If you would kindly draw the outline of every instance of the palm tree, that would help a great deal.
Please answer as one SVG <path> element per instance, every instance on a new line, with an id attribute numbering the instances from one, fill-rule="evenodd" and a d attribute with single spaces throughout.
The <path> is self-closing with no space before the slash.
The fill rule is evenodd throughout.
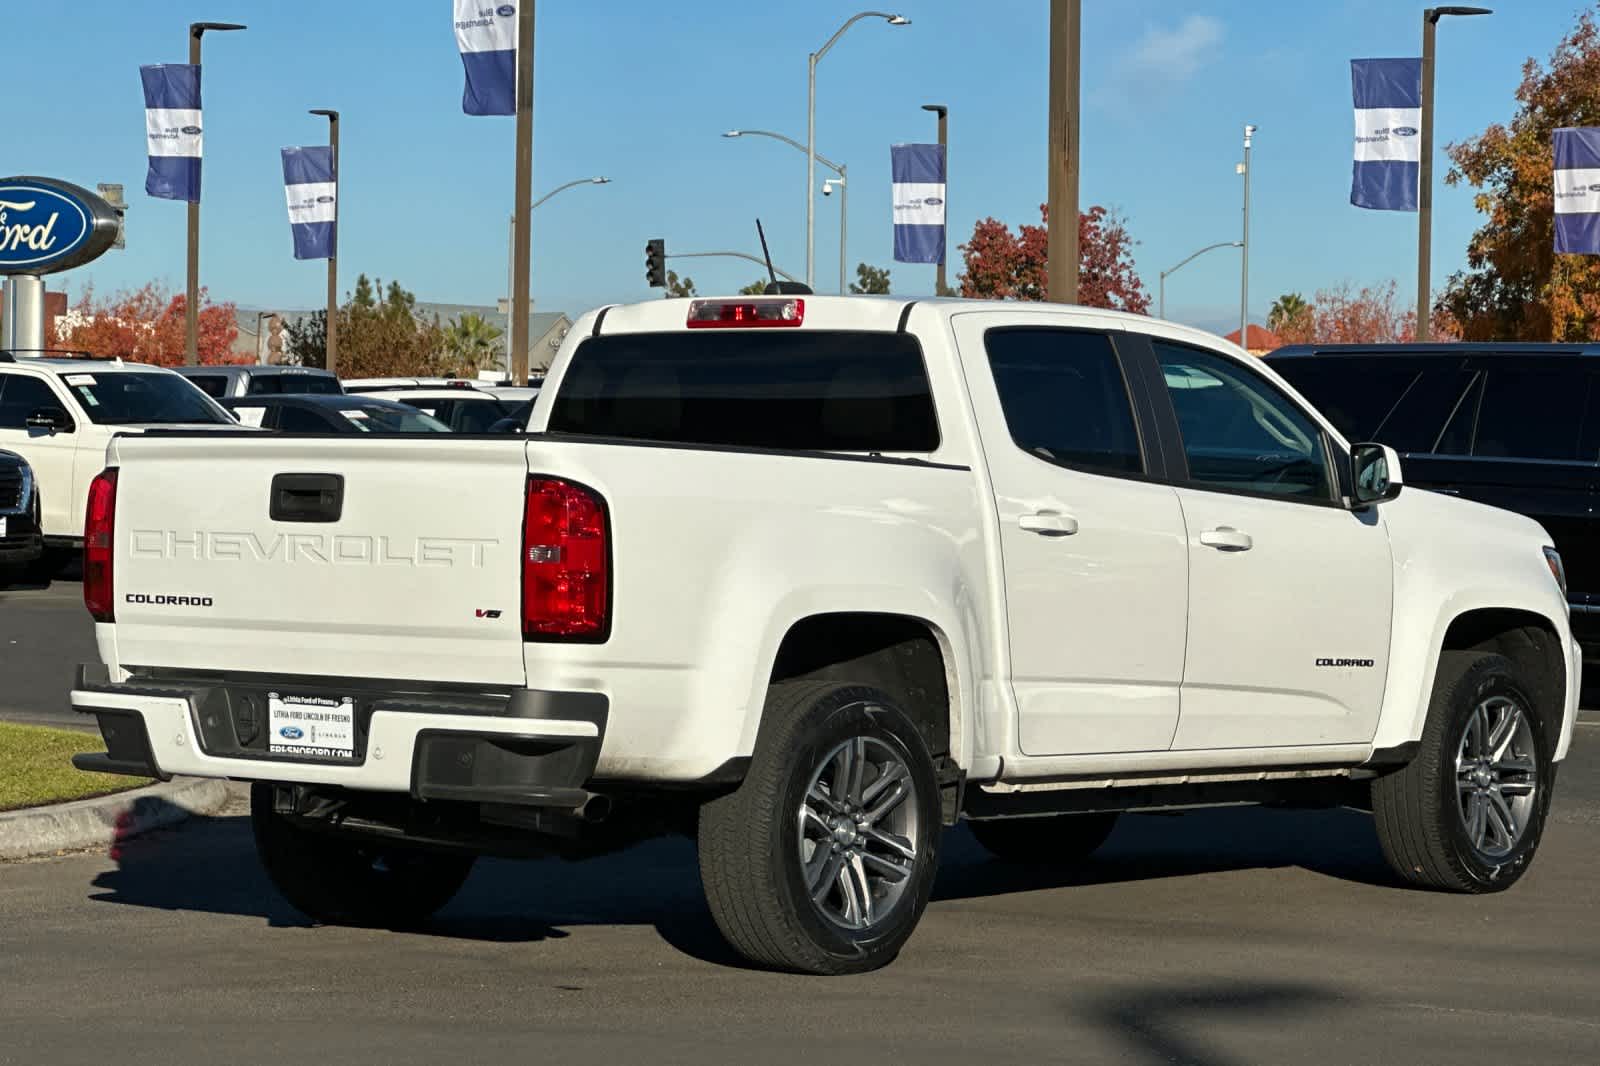
<path id="1" fill-rule="evenodd" d="M 1277 298 L 1269 311 L 1266 324 L 1270 330 L 1277 332 L 1298 321 L 1311 310 L 1311 306 L 1300 293 L 1286 293 Z"/>
<path id="2" fill-rule="evenodd" d="M 447 341 L 451 352 L 459 362 L 458 372 L 470 377 L 496 357 L 496 340 L 502 336 L 502 331 L 494 327 L 480 313 L 468 312 L 459 316 L 447 330 Z"/>

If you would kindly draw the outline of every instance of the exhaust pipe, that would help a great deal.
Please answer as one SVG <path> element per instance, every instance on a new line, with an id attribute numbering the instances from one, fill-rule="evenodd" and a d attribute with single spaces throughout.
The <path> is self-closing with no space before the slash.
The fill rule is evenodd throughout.
<path id="1" fill-rule="evenodd" d="M 572 813 L 580 820 L 590 823 L 597 823 L 606 819 L 612 811 L 612 800 L 607 796 L 599 794 L 589 793 L 584 800 L 572 809 Z"/>

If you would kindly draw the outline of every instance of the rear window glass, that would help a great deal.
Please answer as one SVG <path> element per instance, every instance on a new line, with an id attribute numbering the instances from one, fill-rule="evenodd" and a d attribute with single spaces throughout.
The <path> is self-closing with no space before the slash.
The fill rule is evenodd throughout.
<path id="1" fill-rule="evenodd" d="M 938 448 L 939 436 L 930 386 L 919 346 L 909 335 L 857 332 L 727 330 L 605 336 L 588 339 L 578 348 L 556 396 L 548 426 L 551 432 L 696 444 L 829 451 L 930 452 Z"/>
<path id="2" fill-rule="evenodd" d="M 1509 367 L 1496 365 L 1489 369 L 1478 415 L 1473 454 L 1480 456 L 1573 461 L 1580 458 L 1580 444 L 1590 379 L 1579 367 Z"/>
<path id="3" fill-rule="evenodd" d="M 283 374 L 251 375 L 248 390 L 248 394 L 338 394 L 342 392 L 337 380 L 330 375 L 306 373 L 287 373 Z"/>
<path id="4" fill-rule="evenodd" d="M 226 376 L 220 375 L 185 375 L 190 382 L 207 394 L 213 397 L 220 398 L 226 396 L 228 380 Z"/>

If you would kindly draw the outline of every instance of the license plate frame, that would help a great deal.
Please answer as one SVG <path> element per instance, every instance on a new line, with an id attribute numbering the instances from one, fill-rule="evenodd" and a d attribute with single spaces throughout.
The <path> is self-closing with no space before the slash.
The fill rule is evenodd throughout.
<path id="1" fill-rule="evenodd" d="M 355 697 L 269 691 L 267 695 L 268 751 L 273 757 L 312 761 L 356 762 L 359 758 L 356 745 L 357 704 Z"/>

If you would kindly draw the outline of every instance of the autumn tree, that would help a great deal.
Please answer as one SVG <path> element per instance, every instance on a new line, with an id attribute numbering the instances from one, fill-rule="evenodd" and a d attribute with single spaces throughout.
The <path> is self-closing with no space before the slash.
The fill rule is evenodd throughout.
<path id="1" fill-rule="evenodd" d="M 1273 305 L 1275 312 L 1283 302 L 1288 314 L 1272 329 L 1286 344 L 1409 343 L 1415 339 L 1415 309 L 1408 303 L 1400 304 L 1398 283 L 1392 279 L 1378 284 L 1357 288 L 1349 281 L 1319 291 L 1309 303 L 1297 294 L 1289 294 Z M 1431 320 L 1432 338 L 1437 341 L 1453 340 L 1459 336 L 1459 328 L 1446 312 L 1436 310 Z M 1291 296 L 1300 301 L 1298 305 L 1289 300 Z"/>
<path id="2" fill-rule="evenodd" d="M 1583 12 L 1573 30 L 1557 45 L 1546 68 L 1531 57 L 1524 63 L 1516 112 L 1508 125 L 1492 124 L 1479 136 L 1446 148 L 1454 165 L 1445 179 L 1450 185 L 1465 183 L 1478 190 L 1476 205 L 1487 221 L 1471 238 L 1467 251 L 1468 269 L 1453 275 L 1437 305 L 1457 321 L 1463 338 L 1470 340 L 1574 341 L 1600 339 L 1600 258 L 1553 253 L 1553 131 L 1559 127 L 1600 125 L 1600 32 L 1593 12 Z"/>
<path id="3" fill-rule="evenodd" d="M 979 220 L 969 241 L 960 246 L 966 269 L 959 279 L 961 297 L 989 299 L 1011 299 L 1040 301 L 1048 299 L 1047 268 L 1047 206 L 1040 205 L 1042 225 L 1021 225 L 1015 234 L 1005 224 L 991 217 Z M 1135 270 L 1132 253 L 1135 244 L 1121 216 L 1097 204 L 1079 216 L 1080 277 L 1079 304 L 1148 314 L 1150 300 Z"/>
<path id="4" fill-rule="evenodd" d="M 393 280 L 386 290 L 381 279 L 375 281 L 360 274 L 351 297 L 339 310 L 339 373 L 342 377 L 439 376 L 454 370 L 458 361 L 450 355 L 448 337 L 436 318 L 427 319 L 417 314 L 415 295 Z M 290 352 L 303 366 L 326 366 L 326 312 L 319 311 L 287 326 Z"/>
<path id="5" fill-rule="evenodd" d="M 856 267 L 857 280 L 849 284 L 849 291 L 853 294 L 890 294 L 890 271 L 886 268 L 873 267 L 863 262 Z"/>
<path id="6" fill-rule="evenodd" d="M 103 357 L 116 357 L 164 366 L 182 365 L 185 360 L 185 294 L 172 295 L 153 282 L 136 290 L 121 292 L 107 300 L 98 299 L 92 287 L 87 287 L 67 315 L 57 317 L 50 340 L 52 347 L 77 350 Z M 213 304 L 203 288 L 198 316 L 197 346 L 200 362 L 210 364 L 254 360 L 231 352 L 239 334 L 234 303 Z"/>

